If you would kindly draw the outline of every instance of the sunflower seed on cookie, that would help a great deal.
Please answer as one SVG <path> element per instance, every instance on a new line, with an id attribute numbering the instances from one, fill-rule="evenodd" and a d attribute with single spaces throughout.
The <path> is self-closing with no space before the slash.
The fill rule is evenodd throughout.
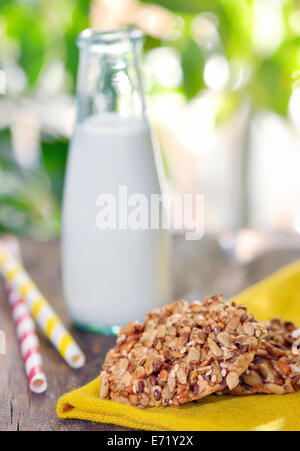
<path id="1" fill-rule="evenodd" d="M 229 393 L 225 390 L 227 394 L 244 395 L 259 393 L 272 394 L 283 394 L 292 393 L 300 389 L 300 331 L 292 322 L 284 322 L 279 319 L 273 319 L 265 324 L 267 329 L 267 336 L 262 339 L 253 361 L 246 372 L 240 376 L 238 385 Z"/>
<path id="2" fill-rule="evenodd" d="M 100 398 L 111 399 L 117 402 L 144 408 L 155 406 L 171 406 L 175 407 L 190 401 L 198 401 L 209 394 L 225 389 L 234 389 L 239 382 L 239 377 L 247 369 L 259 347 L 261 339 L 266 335 L 266 328 L 248 313 L 244 306 L 224 303 L 222 295 L 204 299 L 203 303 L 197 302 L 190 304 L 183 300 L 177 301 L 160 309 L 154 309 L 147 314 L 143 324 L 132 323 L 120 330 L 116 346 L 108 352 L 100 377 L 101 387 Z"/>

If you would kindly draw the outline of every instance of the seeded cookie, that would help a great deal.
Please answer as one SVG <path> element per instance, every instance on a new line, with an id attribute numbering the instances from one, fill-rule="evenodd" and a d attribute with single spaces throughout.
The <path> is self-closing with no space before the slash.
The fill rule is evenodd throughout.
<path id="1" fill-rule="evenodd" d="M 117 402 L 140 407 L 163 406 L 178 406 L 189 401 L 198 400 L 216 391 L 235 388 L 239 381 L 239 376 L 246 370 L 253 359 L 261 340 L 266 334 L 266 328 L 248 313 L 245 306 L 224 303 L 222 296 L 214 296 L 203 301 L 190 304 L 182 300 L 173 303 L 160 309 L 154 309 L 147 314 L 143 324 L 133 322 L 119 332 L 116 346 L 108 352 L 100 376 L 101 389 L 100 398 L 113 400 Z"/>
<path id="2" fill-rule="evenodd" d="M 240 380 L 239 385 L 230 392 L 230 394 L 239 395 L 245 395 L 257 393 L 276 394 L 283 394 L 292 393 L 300 389 L 300 329 L 296 329 L 293 323 L 289 322 L 284 322 L 279 319 L 275 319 L 265 324 L 267 328 L 267 336 L 261 342 L 258 350 L 253 361 L 246 372 L 240 376 Z"/>

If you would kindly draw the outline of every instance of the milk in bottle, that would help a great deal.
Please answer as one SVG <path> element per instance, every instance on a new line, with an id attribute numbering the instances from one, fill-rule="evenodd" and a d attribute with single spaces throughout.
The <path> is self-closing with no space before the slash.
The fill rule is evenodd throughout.
<path id="1" fill-rule="evenodd" d="M 63 277 L 66 302 L 73 320 L 80 327 L 104 333 L 115 332 L 119 326 L 124 325 L 133 320 L 142 320 L 144 314 L 152 308 L 161 306 L 171 301 L 170 266 L 170 231 L 150 228 L 150 209 L 148 228 L 132 228 L 124 221 L 124 198 L 120 198 L 120 189 L 127 193 L 127 199 L 136 199 L 132 196 L 143 194 L 150 208 L 152 194 L 161 194 L 161 165 L 153 147 L 151 131 L 145 110 L 145 104 L 140 77 L 139 60 L 142 43 L 141 33 L 136 30 L 121 30 L 110 33 L 99 33 L 87 30 L 78 38 L 81 50 L 78 81 L 78 118 L 70 148 L 64 196 L 62 252 L 63 258 Z M 115 206 L 116 217 L 111 211 L 116 227 L 101 229 L 97 219 L 102 210 L 101 196 L 108 194 L 115 200 L 109 206 Z M 127 207 L 129 216 L 135 203 Z M 120 225 L 120 213 L 123 219 Z"/>

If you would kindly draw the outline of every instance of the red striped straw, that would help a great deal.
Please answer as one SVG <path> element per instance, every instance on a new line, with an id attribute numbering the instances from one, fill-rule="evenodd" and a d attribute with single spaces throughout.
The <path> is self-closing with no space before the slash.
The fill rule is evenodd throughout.
<path id="1" fill-rule="evenodd" d="M 20 297 L 16 289 L 11 286 L 6 285 L 7 294 L 10 307 L 11 307 L 13 320 L 15 325 L 17 337 L 19 342 L 21 353 L 24 361 L 25 369 L 29 382 L 29 386 L 31 391 L 38 394 L 44 393 L 47 389 L 47 381 L 43 365 L 39 342 L 34 322 L 25 302 Z M 12 237 L 7 237 L 4 241 L 7 248 L 20 261 L 20 253 L 17 240 Z"/>

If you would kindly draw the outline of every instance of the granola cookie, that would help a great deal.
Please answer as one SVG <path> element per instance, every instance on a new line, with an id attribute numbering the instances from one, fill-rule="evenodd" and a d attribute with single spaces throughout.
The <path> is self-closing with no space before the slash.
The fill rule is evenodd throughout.
<path id="1" fill-rule="evenodd" d="M 227 388 L 232 389 L 238 384 L 240 375 L 246 370 L 253 359 L 261 340 L 266 334 L 266 328 L 248 313 L 245 306 L 224 303 L 222 296 L 216 296 L 205 299 L 203 303 L 197 302 L 190 304 L 182 300 L 173 303 L 160 309 L 155 309 L 146 314 L 144 324 L 133 322 L 119 332 L 116 346 L 108 352 L 100 376 L 101 389 L 100 398 L 113 400 L 117 402 L 140 407 L 163 406 L 178 406 L 189 401 L 198 400 L 214 392 Z"/>
<path id="2" fill-rule="evenodd" d="M 273 394 L 284 394 L 296 392 L 300 387 L 300 329 L 296 329 L 293 323 L 289 322 L 284 322 L 279 319 L 274 319 L 266 323 L 268 334 L 261 342 L 258 350 L 253 361 L 246 372 L 241 375 L 239 385 L 232 390 L 229 394 L 240 395 L 245 395 L 258 393 Z"/>

